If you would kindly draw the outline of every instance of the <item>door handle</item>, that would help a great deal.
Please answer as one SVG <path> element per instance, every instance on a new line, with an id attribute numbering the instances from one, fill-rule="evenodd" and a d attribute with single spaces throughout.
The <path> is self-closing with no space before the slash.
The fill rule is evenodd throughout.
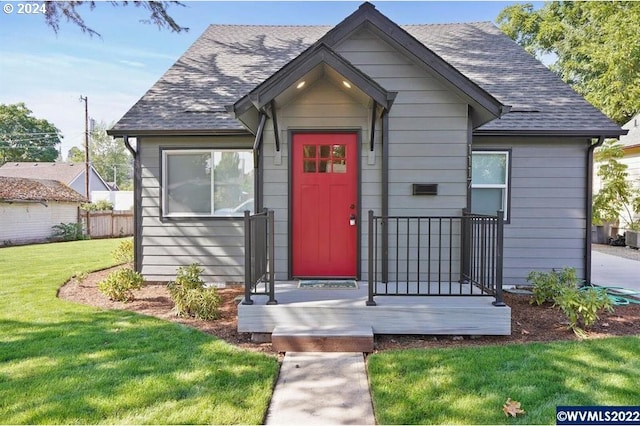
<path id="1" fill-rule="evenodd" d="M 351 213 L 349 221 L 351 227 L 356 225 L 356 215 Z"/>

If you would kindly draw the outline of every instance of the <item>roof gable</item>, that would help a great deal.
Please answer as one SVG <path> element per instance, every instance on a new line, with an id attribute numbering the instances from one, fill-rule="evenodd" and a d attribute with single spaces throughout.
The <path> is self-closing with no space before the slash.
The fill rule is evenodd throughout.
<path id="1" fill-rule="evenodd" d="M 640 146 L 640 113 L 639 113 L 621 127 L 628 132 L 625 136 L 621 136 L 620 141 L 624 147 L 631 147 Z"/>
<path id="2" fill-rule="evenodd" d="M 325 43 L 330 46 L 334 46 L 362 27 L 366 27 L 395 48 L 413 59 L 427 69 L 446 87 L 455 92 L 475 108 L 475 122 L 479 125 L 499 117 L 508 111 L 511 107 L 503 104 L 488 92 L 468 78 L 401 27 L 381 13 L 370 2 L 365 2 L 351 15 L 345 19 L 321 38 L 317 43 Z"/>
<path id="3" fill-rule="evenodd" d="M 228 108 L 233 113 L 235 117 L 240 118 L 253 106 L 256 110 L 261 110 L 279 95 L 320 65 L 327 65 L 354 84 L 384 109 L 389 109 L 397 93 L 386 90 L 340 55 L 323 43 L 316 43 L 267 79 L 233 105 Z"/>
<path id="4" fill-rule="evenodd" d="M 85 172 L 85 163 L 61 162 L 8 162 L 0 167 L 0 176 L 30 178 L 37 179 L 56 180 L 70 186 L 78 179 L 82 179 Z M 94 167 L 91 165 L 91 173 L 98 178 L 105 190 L 110 190 L 110 188 Z"/>
<path id="5" fill-rule="evenodd" d="M 39 179 L 56 180 L 69 185 L 80 175 L 85 172 L 84 164 L 59 162 L 8 162 L 0 167 L 0 176 L 17 177 Z"/>

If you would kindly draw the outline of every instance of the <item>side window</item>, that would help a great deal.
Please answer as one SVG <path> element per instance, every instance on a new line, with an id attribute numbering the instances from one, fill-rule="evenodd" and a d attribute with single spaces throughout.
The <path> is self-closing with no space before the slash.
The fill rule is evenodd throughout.
<path id="1" fill-rule="evenodd" d="M 509 151 L 474 151 L 472 155 L 472 175 L 471 204 L 472 212 L 482 214 L 495 215 L 498 210 L 503 210 L 505 214 L 505 221 L 509 217 L 508 206 L 509 186 Z"/>
<path id="2" fill-rule="evenodd" d="M 164 149 L 162 153 L 162 197 L 163 217 L 204 217 L 227 216 L 242 216 L 245 210 L 254 211 L 253 155 L 250 150 L 202 150 L 198 149 L 184 150 Z"/>

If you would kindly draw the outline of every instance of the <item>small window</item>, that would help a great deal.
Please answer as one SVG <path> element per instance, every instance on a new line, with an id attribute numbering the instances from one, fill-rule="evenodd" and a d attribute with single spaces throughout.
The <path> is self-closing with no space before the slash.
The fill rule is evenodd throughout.
<path id="1" fill-rule="evenodd" d="M 251 150 L 171 150 L 165 149 L 162 156 L 162 196 L 163 216 L 168 217 L 202 217 L 225 216 L 242 216 L 245 210 L 254 211 L 253 156 Z"/>
<path id="2" fill-rule="evenodd" d="M 474 151 L 472 157 L 472 183 L 471 204 L 472 212 L 481 214 L 494 215 L 500 210 L 504 211 L 506 221 L 508 217 L 508 202 L 509 190 L 508 186 L 509 178 L 509 151 Z"/>
<path id="3" fill-rule="evenodd" d="M 346 150 L 346 145 L 303 145 L 303 173 L 347 173 Z"/>

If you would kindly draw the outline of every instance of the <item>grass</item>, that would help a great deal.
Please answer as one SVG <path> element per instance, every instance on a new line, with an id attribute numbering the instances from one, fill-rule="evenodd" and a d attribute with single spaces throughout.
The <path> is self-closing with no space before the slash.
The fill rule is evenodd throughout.
<path id="1" fill-rule="evenodd" d="M 92 240 L 73 242 L 5 248 L 0 249 L 0 397 L 0 424 L 60 424 L 115 423 L 120 424 L 165 423 L 260 424 L 265 414 L 277 373 L 277 360 L 272 357 L 239 350 L 213 337 L 184 326 L 123 311 L 105 311 L 56 299 L 57 290 L 72 274 L 108 267 L 113 263 L 111 253 L 121 240 Z"/>
<path id="2" fill-rule="evenodd" d="M 368 359 L 368 369 L 378 424 L 555 424 L 556 405 L 637 405 L 640 400 L 640 336 L 580 341 L 447 349 L 395 351 L 371 355 Z M 508 397 L 521 402 L 526 414 L 516 418 L 506 418 L 501 408 Z"/>

